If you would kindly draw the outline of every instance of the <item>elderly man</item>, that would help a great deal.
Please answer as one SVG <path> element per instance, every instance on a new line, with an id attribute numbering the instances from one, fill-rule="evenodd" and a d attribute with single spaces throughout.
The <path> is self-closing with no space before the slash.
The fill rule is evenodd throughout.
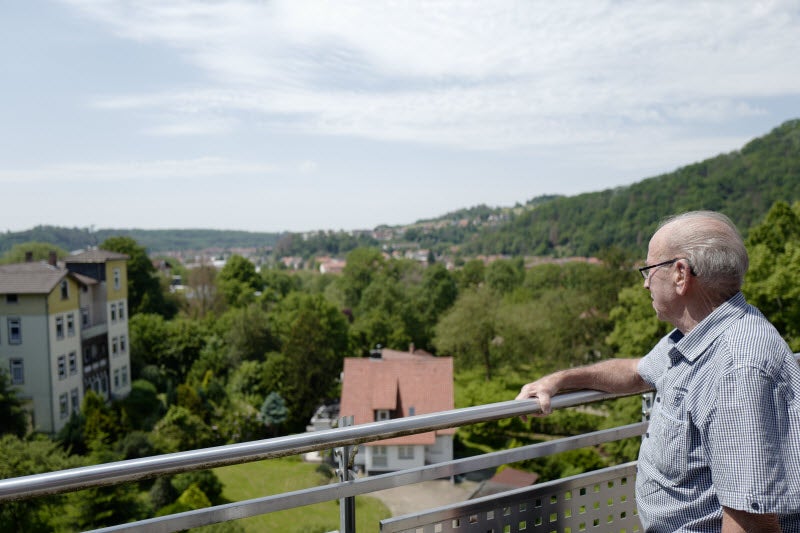
<path id="1" fill-rule="evenodd" d="M 542 414 L 549 414 L 552 396 L 565 389 L 592 389 L 610 392 L 639 392 L 655 387 L 656 394 L 649 427 L 640 448 L 636 492 L 640 518 L 647 531 L 668 532 L 800 531 L 800 369 L 790 349 L 775 329 L 757 309 L 747 304 L 740 290 L 749 261 L 742 239 L 731 221 L 720 213 L 703 211 L 680 214 L 663 222 L 649 243 L 646 266 L 640 268 L 657 316 L 676 327 L 642 359 L 611 359 L 593 365 L 556 372 L 524 386 L 516 399 L 538 398 Z"/>

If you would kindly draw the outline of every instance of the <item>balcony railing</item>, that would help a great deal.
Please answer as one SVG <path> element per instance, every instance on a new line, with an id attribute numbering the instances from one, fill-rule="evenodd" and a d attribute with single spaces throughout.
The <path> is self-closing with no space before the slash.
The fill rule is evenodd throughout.
<path id="1" fill-rule="evenodd" d="M 354 445 L 400 436 L 519 416 L 535 412 L 539 409 L 537 400 L 500 402 L 499 403 L 256 441 L 136 459 L 9 479 L 0 480 L 0 502 L 25 499 L 191 471 L 301 454 L 313 451 L 337 449 L 341 458 L 352 458 Z M 563 531 L 566 526 L 580 532 L 582 525 L 593 525 L 592 531 L 636 531 L 639 526 L 635 514 L 634 486 L 635 466 L 628 465 L 527 488 L 406 517 L 396 517 L 382 521 L 381 531 L 443 532 L 448 531 Z M 176 531 L 334 500 L 341 501 L 341 532 L 355 531 L 353 498 L 358 495 L 421 482 L 455 476 L 561 452 L 642 435 L 646 428 L 646 421 L 626 426 L 375 476 L 356 478 L 344 463 L 340 464 L 340 482 L 327 485 L 118 525 L 96 531 L 130 531 L 163 532 Z M 589 391 L 580 391 L 553 397 L 553 408 L 574 406 L 621 396 Z M 609 501 L 615 502 L 612 510 L 605 504 Z M 587 494 L 593 501 L 585 502 Z"/>

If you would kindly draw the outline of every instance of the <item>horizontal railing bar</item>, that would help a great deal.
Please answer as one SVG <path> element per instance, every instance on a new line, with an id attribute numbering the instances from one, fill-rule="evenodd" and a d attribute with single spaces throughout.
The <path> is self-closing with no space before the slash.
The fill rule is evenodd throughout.
<path id="1" fill-rule="evenodd" d="M 251 517 L 302 506 L 315 504 L 436 479 L 440 479 L 520 461 L 542 457 L 604 443 L 643 435 L 647 427 L 646 421 L 633 424 L 534 444 L 511 449 L 404 470 L 399 472 L 376 475 L 349 481 L 211 507 L 95 530 L 93 533 L 104 533 L 124 531 L 134 531 L 148 533 L 167 533 L 231 520 Z"/>
<path id="2" fill-rule="evenodd" d="M 259 460 L 283 457 L 348 445 L 352 445 L 476 423 L 532 414 L 540 410 L 537 399 L 509 401 L 383 421 L 221 446 L 108 463 L 14 478 L 0 480 L 0 502 L 17 500 L 133 481 L 161 475 L 226 466 Z M 577 391 L 553 397 L 552 408 L 561 408 L 625 396 L 594 391 Z"/>

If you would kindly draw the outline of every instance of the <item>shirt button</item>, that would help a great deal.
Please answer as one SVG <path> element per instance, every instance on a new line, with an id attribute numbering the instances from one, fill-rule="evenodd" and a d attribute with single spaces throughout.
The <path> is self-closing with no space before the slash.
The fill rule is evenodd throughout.
<path id="1" fill-rule="evenodd" d="M 756 511 L 759 510 L 759 504 L 757 502 L 753 502 L 752 504 L 751 502 L 751 508 Z"/>
<path id="2" fill-rule="evenodd" d="M 649 438 L 649 432 L 646 432 L 645 435 L 646 438 Z"/>
<path id="3" fill-rule="evenodd" d="M 660 397 L 656 397 L 656 402 L 660 402 L 661 400 L 661 398 Z"/>

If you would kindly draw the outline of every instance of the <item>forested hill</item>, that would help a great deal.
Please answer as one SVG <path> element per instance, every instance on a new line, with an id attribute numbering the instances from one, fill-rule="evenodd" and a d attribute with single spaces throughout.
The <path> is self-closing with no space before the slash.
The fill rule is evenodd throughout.
<path id="1" fill-rule="evenodd" d="M 613 245 L 627 250 L 642 252 L 659 219 L 684 210 L 704 209 L 718 210 L 730 216 L 744 233 L 766 213 L 775 201 L 782 200 L 791 203 L 800 200 L 800 119 L 785 122 L 765 136 L 755 139 L 739 150 L 684 167 L 672 173 L 646 179 L 633 185 L 570 197 L 559 197 L 520 214 L 501 226 L 484 230 L 463 248 L 465 252 L 519 255 L 537 255 L 590 256 Z"/>
<path id="2" fill-rule="evenodd" d="M 320 253 L 342 255 L 358 246 L 417 246 L 443 253 L 457 246 L 467 256 L 479 254 L 593 256 L 613 246 L 641 255 L 658 221 L 667 215 L 691 209 L 714 209 L 728 214 L 744 233 L 764 216 L 775 201 L 782 200 L 791 203 L 800 200 L 800 118 L 784 123 L 765 136 L 755 139 L 739 150 L 681 168 L 674 172 L 647 179 L 632 185 L 569 197 L 559 196 L 538 197 L 513 207 L 477 206 L 405 226 L 376 228 L 376 234 L 383 234 L 380 241 L 365 232 L 351 234 L 324 230 L 306 235 L 194 229 L 187 230 L 89 229 L 42 226 L 24 232 L 0 234 L 0 255 L 20 243 L 47 242 L 69 251 L 97 244 L 112 236 L 129 236 L 153 253 L 172 250 L 216 248 L 229 249 L 240 247 L 274 249 L 276 254 L 309 256 Z"/>

